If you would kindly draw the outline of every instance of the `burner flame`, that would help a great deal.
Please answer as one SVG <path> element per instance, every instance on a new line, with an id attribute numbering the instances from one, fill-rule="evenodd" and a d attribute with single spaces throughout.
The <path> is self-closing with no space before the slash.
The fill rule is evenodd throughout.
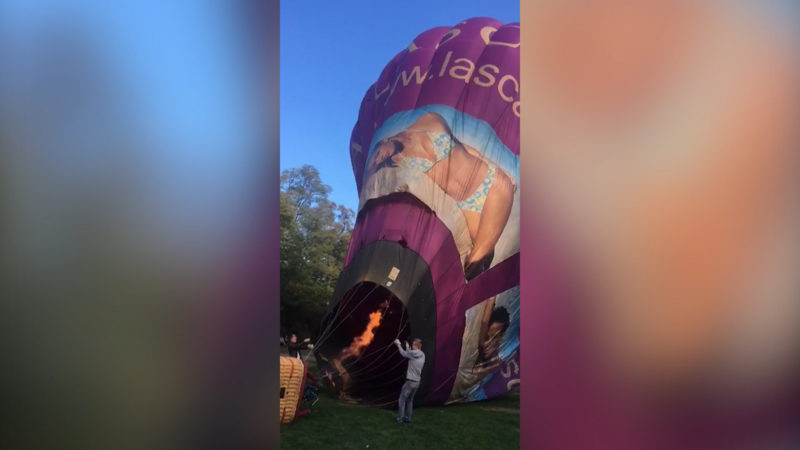
<path id="1" fill-rule="evenodd" d="M 361 351 L 370 344 L 374 337 L 374 329 L 378 327 L 383 317 L 384 316 L 380 309 L 370 314 L 370 319 L 364 331 L 361 335 L 354 338 L 349 348 L 349 353 L 355 356 L 359 356 Z"/>

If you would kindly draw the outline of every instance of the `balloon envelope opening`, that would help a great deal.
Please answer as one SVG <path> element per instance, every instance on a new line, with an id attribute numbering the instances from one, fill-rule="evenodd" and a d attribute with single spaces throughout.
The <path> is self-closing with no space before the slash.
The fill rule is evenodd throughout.
<path id="1" fill-rule="evenodd" d="M 405 379 L 406 359 L 401 356 L 392 342 L 396 339 L 403 341 L 410 339 L 410 329 L 407 311 L 403 303 L 386 288 L 378 284 L 370 282 L 360 282 L 347 291 L 342 300 L 324 319 L 320 340 L 324 341 L 315 351 L 323 376 L 329 372 L 331 377 L 326 377 L 331 387 L 365 403 L 376 404 L 386 404 L 395 401 Z M 380 319 L 378 325 L 374 327 L 376 319 Z"/>

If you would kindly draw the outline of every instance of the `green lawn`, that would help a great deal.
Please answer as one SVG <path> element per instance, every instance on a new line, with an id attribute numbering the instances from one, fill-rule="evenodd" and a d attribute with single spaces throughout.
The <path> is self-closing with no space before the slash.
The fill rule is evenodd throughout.
<path id="1" fill-rule="evenodd" d="M 281 425 L 281 449 L 402 449 L 519 449 L 519 390 L 487 401 L 441 407 L 415 407 L 411 424 L 395 424 L 396 410 L 341 403 L 333 394 L 323 390 L 311 413 L 288 425 Z M 316 371 L 311 357 L 309 361 L 312 371 Z"/>

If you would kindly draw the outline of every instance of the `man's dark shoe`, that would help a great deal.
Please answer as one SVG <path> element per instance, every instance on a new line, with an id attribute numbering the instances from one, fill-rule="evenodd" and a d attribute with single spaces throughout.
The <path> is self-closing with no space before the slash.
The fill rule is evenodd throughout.
<path id="1" fill-rule="evenodd" d="M 410 419 L 404 418 L 403 421 L 405 423 L 410 423 Z"/>

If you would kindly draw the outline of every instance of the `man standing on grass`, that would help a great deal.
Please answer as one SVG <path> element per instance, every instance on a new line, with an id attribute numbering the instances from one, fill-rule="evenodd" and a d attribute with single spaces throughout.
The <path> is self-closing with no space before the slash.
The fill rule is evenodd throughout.
<path id="1" fill-rule="evenodd" d="M 408 350 L 408 344 L 406 341 L 406 349 L 403 349 L 399 340 L 395 339 L 394 343 L 403 357 L 409 359 L 405 383 L 402 388 L 399 399 L 399 409 L 396 423 L 410 423 L 412 413 L 414 396 L 419 386 L 422 371 L 425 361 L 425 354 L 421 351 L 422 341 L 418 338 L 413 340 L 412 349 Z"/>

